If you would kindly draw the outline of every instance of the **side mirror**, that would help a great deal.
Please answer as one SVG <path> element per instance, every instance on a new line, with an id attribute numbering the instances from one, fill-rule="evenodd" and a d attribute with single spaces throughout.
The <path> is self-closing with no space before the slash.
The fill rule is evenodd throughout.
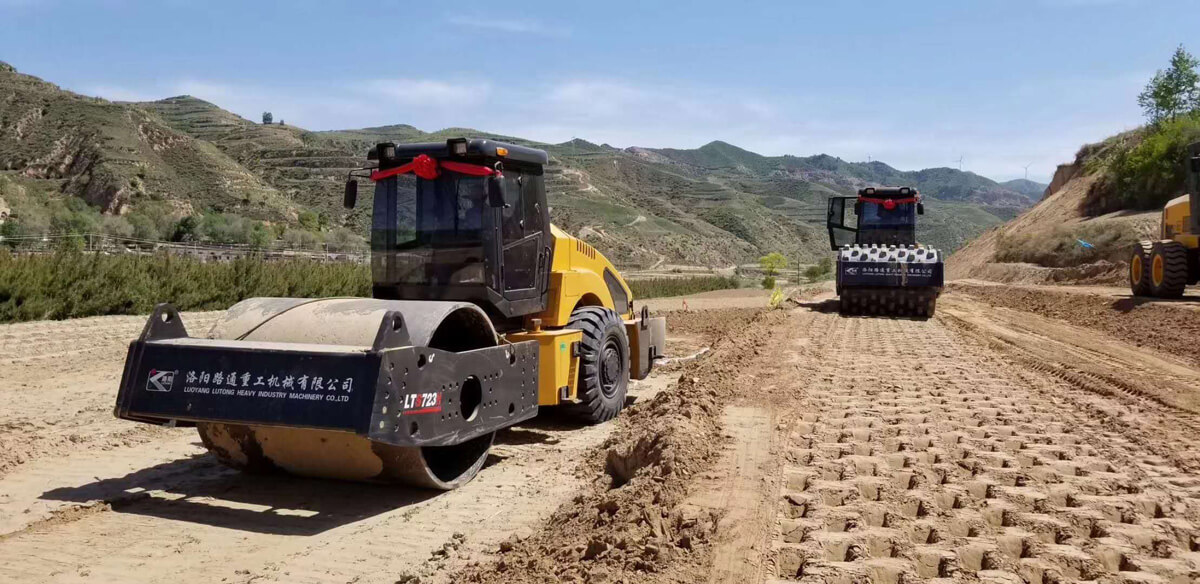
<path id="1" fill-rule="evenodd" d="M 488 202 L 489 206 L 496 208 L 502 208 L 506 207 L 505 187 L 502 179 L 496 175 L 492 175 L 487 178 L 487 183 L 486 187 Z"/>
<path id="2" fill-rule="evenodd" d="M 353 209 L 356 205 L 358 190 L 358 181 L 351 179 L 346 182 L 345 188 L 343 205 L 347 209 Z"/>
<path id="3" fill-rule="evenodd" d="M 1192 173 L 1200 174 L 1200 156 L 1195 156 L 1190 158 L 1190 168 Z"/>
<path id="4" fill-rule="evenodd" d="M 918 201 L 916 208 L 917 214 L 919 215 L 923 215 L 924 213 L 924 207 L 923 203 L 919 202 Z"/>

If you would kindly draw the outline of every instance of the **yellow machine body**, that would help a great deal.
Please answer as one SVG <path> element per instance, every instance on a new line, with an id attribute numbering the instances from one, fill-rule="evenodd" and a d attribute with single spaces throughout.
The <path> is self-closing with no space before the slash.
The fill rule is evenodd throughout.
<path id="1" fill-rule="evenodd" d="M 1162 212 L 1160 232 L 1161 239 L 1178 241 L 1186 247 L 1193 249 L 1200 248 L 1200 234 L 1191 232 L 1191 210 L 1190 195 L 1185 194 L 1170 201 L 1166 204 Z"/>
<path id="2" fill-rule="evenodd" d="M 513 342 L 533 340 L 538 342 L 539 356 L 538 406 L 550 406 L 557 405 L 561 402 L 574 400 L 577 394 L 578 364 L 579 360 L 575 347 L 582 337 L 582 332 L 574 329 L 558 329 L 554 330 L 526 331 L 508 334 L 505 338 Z"/>
<path id="3" fill-rule="evenodd" d="M 647 350 L 647 344 L 654 342 L 654 335 L 650 332 L 651 324 L 661 329 L 665 326 L 655 322 L 647 322 L 634 313 L 632 292 L 613 264 L 590 245 L 553 225 L 551 229 L 554 240 L 550 274 L 549 299 L 545 310 L 526 319 L 526 329 L 504 335 L 511 342 L 533 340 L 539 342 L 539 406 L 552 406 L 576 400 L 579 359 L 575 346 L 581 339 L 581 331 L 566 328 L 573 310 L 582 306 L 598 306 L 612 309 L 620 315 L 625 325 L 629 343 L 632 378 L 643 379 L 650 368 L 652 357 Z"/>
<path id="4" fill-rule="evenodd" d="M 566 325 L 573 310 L 579 306 L 602 306 L 614 310 L 625 319 L 632 319 L 632 293 L 615 267 L 599 252 L 589 244 L 568 234 L 555 226 L 550 229 L 554 240 L 550 279 L 550 298 L 544 311 L 534 316 L 542 321 L 543 326 L 558 327 Z M 605 273 L 611 274 L 609 281 L 614 283 L 618 293 L 625 295 L 624 307 L 614 298 L 613 289 L 606 280 Z"/>

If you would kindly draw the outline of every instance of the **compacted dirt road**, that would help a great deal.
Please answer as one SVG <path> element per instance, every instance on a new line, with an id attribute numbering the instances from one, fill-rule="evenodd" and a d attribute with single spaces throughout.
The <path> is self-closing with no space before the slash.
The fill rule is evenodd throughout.
<path id="1" fill-rule="evenodd" d="M 671 313 L 671 352 L 680 358 L 634 389 L 635 404 L 615 423 L 580 429 L 552 417 L 503 433 L 485 471 L 464 488 L 442 494 L 367 485 L 241 474 L 219 467 L 201 448 L 193 431 L 121 423 L 110 416 L 125 345 L 139 330 L 143 319 L 122 317 L 0 326 L 0 581 L 7 582 L 749 582 L 1200 582 L 1200 365 L 1191 351 L 1200 340 L 1189 327 L 1138 344 L 1136 325 L 1113 329 L 1096 307 L 1111 306 L 1115 315 L 1195 324 L 1196 311 L 1184 306 L 1123 306 L 1113 298 L 1060 299 L 1054 291 L 1029 290 L 1032 312 L 982 284 L 950 288 L 933 320 L 842 318 L 829 292 L 809 291 L 781 310 L 742 308 Z M 189 328 L 201 329 L 215 314 L 184 315 Z"/>

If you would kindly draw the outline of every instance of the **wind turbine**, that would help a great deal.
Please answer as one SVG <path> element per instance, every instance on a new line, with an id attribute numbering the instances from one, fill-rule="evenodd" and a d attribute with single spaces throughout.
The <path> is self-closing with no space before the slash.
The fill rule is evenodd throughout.
<path id="1" fill-rule="evenodd" d="M 959 166 L 958 168 L 961 172 L 964 159 L 964 155 L 960 155 L 960 157 L 957 161 Z"/>
<path id="2" fill-rule="evenodd" d="M 1031 162 L 1023 167 L 1025 172 L 1024 176 L 1025 180 L 1028 180 L 1028 169 L 1033 163 Z"/>

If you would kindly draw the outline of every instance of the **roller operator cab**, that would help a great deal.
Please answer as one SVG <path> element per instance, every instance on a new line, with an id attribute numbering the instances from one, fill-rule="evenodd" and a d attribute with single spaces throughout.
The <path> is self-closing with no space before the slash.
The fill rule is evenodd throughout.
<path id="1" fill-rule="evenodd" d="M 371 235 L 373 298 L 345 299 L 254 298 L 238 303 L 203 337 L 190 337 L 174 308 L 161 304 L 130 348 L 116 406 L 117 417 L 147 423 L 197 426 L 204 444 L 224 463 L 245 469 L 279 469 L 302 475 L 404 483 L 450 490 L 470 480 L 481 467 L 497 431 L 535 416 L 541 406 L 560 406 L 589 424 L 608 421 L 623 409 L 629 380 L 644 378 L 664 349 L 665 320 L 634 309 L 632 294 L 615 267 L 594 248 L 550 225 L 543 175 L 548 155 L 540 150 L 482 139 L 455 139 L 437 143 L 376 145 L 367 156 L 378 164 L 350 174 L 374 182 Z M 344 204 L 349 209 L 357 204 L 358 180 L 347 181 Z"/>
<path id="2" fill-rule="evenodd" d="M 1168 202 L 1161 213 L 1159 239 L 1142 241 L 1134 245 L 1129 256 L 1129 279 L 1132 293 L 1136 296 L 1147 296 L 1165 298 L 1177 298 L 1183 296 L 1186 286 L 1200 282 L 1200 142 L 1188 146 L 1185 165 L 1187 193 Z"/>
<path id="3" fill-rule="evenodd" d="M 943 284 L 943 264 L 939 250 L 917 244 L 916 233 L 917 216 L 924 214 L 924 204 L 918 190 L 908 187 L 869 187 L 859 190 L 857 197 L 831 197 L 828 202 L 827 226 L 832 249 L 838 253 L 835 274 L 840 307 L 843 313 L 930 317 L 933 313 Z M 853 215 L 853 221 L 847 221 L 847 214 Z"/>

